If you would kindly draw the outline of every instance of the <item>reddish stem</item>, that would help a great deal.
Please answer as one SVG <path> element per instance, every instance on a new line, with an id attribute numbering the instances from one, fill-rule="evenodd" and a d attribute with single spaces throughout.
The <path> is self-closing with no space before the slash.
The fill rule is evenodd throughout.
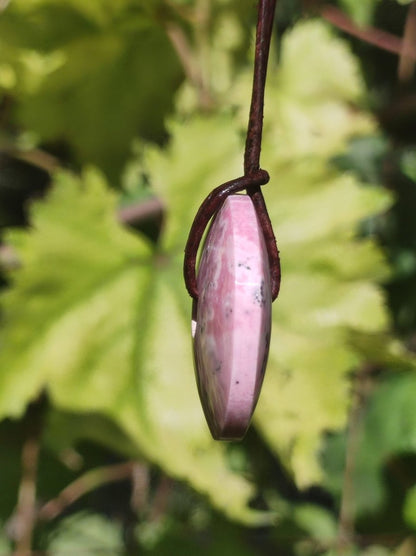
<path id="1" fill-rule="evenodd" d="M 356 37 L 363 41 L 394 54 L 401 55 L 403 50 L 403 41 L 400 37 L 379 29 L 370 26 L 360 27 L 355 23 L 338 8 L 331 6 L 326 6 L 321 9 L 321 16 L 333 25 L 352 36 Z M 406 51 L 406 56 L 416 59 L 416 48 L 413 44 L 410 49 Z"/>
<path id="2" fill-rule="evenodd" d="M 400 54 L 398 70 L 398 78 L 400 82 L 406 82 L 410 80 L 414 72 L 416 59 L 414 54 L 416 50 L 416 2 L 412 2 L 409 7 L 406 19 L 404 31 L 402 50 Z"/>

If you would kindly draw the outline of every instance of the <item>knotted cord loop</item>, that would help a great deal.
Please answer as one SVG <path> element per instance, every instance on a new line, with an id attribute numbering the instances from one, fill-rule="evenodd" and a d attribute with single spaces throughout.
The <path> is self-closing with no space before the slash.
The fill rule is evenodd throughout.
<path id="1" fill-rule="evenodd" d="M 215 188 L 206 198 L 201 205 L 192 224 L 185 249 L 184 270 L 184 276 L 186 287 L 192 298 L 198 300 L 198 293 L 196 275 L 196 262 L 198 250 L 204 232 L 210 220 L 214 217 L 221 207 L 227 196 L 241 191 L 245 189 L 252 200 L 264 237 L 268 255 L 271 278 L 272 300 L 275 300 L 279 292 L 281 275 L 279 253 L 277 248 L 272 226 L 261 189 L 261 187 L 269 182 L 269 174 L 264 170 L 260 169 L 259 161 L 260 157 L 263 123 L 264 91 L 265 87 L 268 60 L 276 0 L 260 0 L 258 7 L 258 16 L 256 36 L 256 46 L 252 95 L 244 158 L 244 176 L 229 181 Z"/>

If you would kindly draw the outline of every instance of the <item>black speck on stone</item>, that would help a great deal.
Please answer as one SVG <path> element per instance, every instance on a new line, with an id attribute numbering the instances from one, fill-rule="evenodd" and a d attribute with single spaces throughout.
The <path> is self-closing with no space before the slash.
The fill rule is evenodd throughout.
<path id="1" fill-rule="evenodd" d="M 239 262 L 238 265 L 239 268 L 243 267 L 247 270 L 251 270 L 251 266 L 246 262 Z"/>
<path id="2" fill-rule="evenodd" d="M 255 303 L 257 303 L 260 307 L 264 307 L 266 302 L 264 287 L 264 280 L 262 280 L 260 287 L 255 293 Z"/>

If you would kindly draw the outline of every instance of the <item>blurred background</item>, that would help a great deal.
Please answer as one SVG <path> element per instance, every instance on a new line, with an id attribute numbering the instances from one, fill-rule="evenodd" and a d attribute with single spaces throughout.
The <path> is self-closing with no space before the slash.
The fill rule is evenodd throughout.
<path id="1" fill-rule="evenodd" d="M 216 443 L 210 438 L 198 399 L 193 369 L 190 331 L 191 301 L 182 282 L 183 249 L 196 209 L 211 189 L 240 175 L 251 90 L 256 0 L 1 0 L 0 17 L 0 554 L 101 555 L 172 554 L 309 556 L 316 555 L 410 556 L 416 554 L 416 165 L 416 3 L 408 0 L 278 0 L 266 95 L 262 165 L 272 177 L 264 192 L 282 258 L 282 288 L 273 308 L 273 333 L 264 388 L 249 432 L 241 443 Z"/>

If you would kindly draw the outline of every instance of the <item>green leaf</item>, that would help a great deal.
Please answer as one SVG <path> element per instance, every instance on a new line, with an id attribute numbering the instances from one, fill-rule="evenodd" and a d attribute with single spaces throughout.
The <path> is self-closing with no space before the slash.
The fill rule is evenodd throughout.
<path id="1" fill-rule="evenodd" d="M 82 512 L 73 515 L 63 520 L 51 536 L 48 546 L 48 552 L 58 556 L 66 556 L 69 554 L 93 554 L 99 556 L 103 556 L 111 554 L 116 555 L 120 555 L 124 553 L 124 549 L 123 536 L 121 526 L 98 514 L 90 514 Z"/>
<path id="2" fill-rule="evenodd" d="M 354 0 L 340 0 L 340 4 L 342 5 L 344 9 L 357 23 L 363 26 L 366 25 L 371 25 L 377 5 L 380 3 L 380 0 L 362 0 L 358 1 Z M 405 5 L 410 4 L 413 0 L 395 0 L 398 4 Z"/>
<path id="3" fill-rule="evenodd" d="M 142 456 L 161 466 L 167 473 L 187 481 L 227 515 L 248 523 L 266 522 L 272 517 L 248 508 L 254 492 L 251 483 L 227 467 L 224 446 L 210 440 L 199 403 L 193 374 L 190 334 L 191 303 L 182 281 L 183 248 L 193 216 L 206 194 L 222 182 L 242 174 L 243 129 L 250 92 L 250 72 L 242 74 L 228 100 L 238 110 L 171 120 L 169 125 L 170 141 L 165 149 L 143 146 L 142 168 L 167 207 L 168 217 L 160 246 L 153 252 L 145 242 L 123 230 L 115 221 L 115 201 L 101 176 L 90 169 L 80 180 L 67 173 L 58 174 L 48 200 L 33 207 L 33 229 L 9 236 L 21 257 L 22 268 L 15 273 L 14 286 L 4 295 L 0 363 L 0 413 L 5 416 L 22 414 L 26 404 L 45 388 L 58 409 L 71 412 L 96 412 L 114 420 Z M 353 135 L 372 133 L 374 121 L 355 107 L 351 108 L 362 92 L 358 69 L 342 40 L 335 39 L 321 22 L 301 24 L 285 36 L 279 73 L 272 67 L 267 99 L 263 162 L 273 178 L 265 193 L 282 255 L 283 274 L 282 291 L 274 309 L 269 369 L 254 423 L 300 486 L 319 481 L 321 472 L 317 456 L 324 431 L 344 426 L 348 401 L 348 372 L 362 360 L 362 353 L 352 347 L 349 330 L 376 334 L 388 326 L 382 295 L 374 281 L 386 275 L 386 264 L 372 240 L 357 240 L 356 231 L 360 220 L 389 206 L 390 196 L 378 188 L 360 185 L 353 176 L 339 173 L 329 161 L 343 150 Z"/>
<path id="4" fill-rule="evenodd" d="M 413 181 L 416 182 L 416 153 L 414 149 L 407 149 L 403 152 L 400 163 L 401 169 L 406 176 Z"/>
<path id="5" fill-rule="evenodd" d="M 166 200 L 170 213 L 166 225 L 164 241 L 165 248 L 173 251 L 182 257 L 183 249 L 189 230 L 192 218 L 205 196 L 216 186 L 234 177 L 242 174 L 241 148 L 242 144 L 235 125 L 235 121 L 230 114 L 221 113 L 210 117 L 194 116 L 184 122 L 172 121 L 169 126 L 171 138 L 168 148 L 163 150 L 156 147 L 146 146 L 143 157 L 143 165 L 151 180 L 152 186 L 161 197 Z"/>
<path id="6" fill-rule="evenodd" d="M 411 487 L 407 493 L 404 507 L 403 512 L 406 523 L 414 529 L 416 528 L 416 487 Z"/>
<path id="7" fill-rule="evenodd" d="M 302 504 L 295 508 L 294 519 L 297 525 L 307 532 L 311 539 L 318 541 L 321 545 L 331 545 L 336 540 L 337 532 L 337 524 L 333 516 L 326 510 L 316 505 L 308 504 Z"/>
<path id="8" fill-rule="evenodd" d="M 371 396 L 355 434 L 355 447 L 354 468 L 352 474 L 354 496 L 353 509 L 355 516 L 360 516 L 380 510 L 385 500 L 387 485 L 382 471 L 392 456 L 399 454 L 410 454 L 416 452 L 416 411 L 414 402 L 416 393 L 416 374 L 407 372 L 387 377 Z M 326 485 L 335 493 L 339 494 L 342 486 L 344 467 L 345 439 L 337 435 L 329 443 L 324 453 L 325 466 L 327 471 Z M 405 511 L 405 518 L 412 519 L 413 495 L 409 493 L 409 505 Z M 407 489 L 404 483 L 400 488 Z M 399 493 L 395 494 L 399 500 Z"/>
<path id="9" fill-rule="evenodd" d="M 351 109 L 351 104 L 358 102 L 363 92 L 363 85 L 356 62 L 343 42 L 334 38 L 326 26 L 318 22 L 308 22 L 298 26 L 283 40 L 281 69 L 269 83 L 263 155 L 264 165 L 271 174 L 271 183 L 264 191 L 281 253 L 282 269 L 282 288 L 274 309 L 270 362 L 255 422 L 271 446 L 291 471 L 300 485 L 304 486 L 320 480 L 321 473 L 317 457 L 323 432 L 344 426 L 348 401 L 348 374 L 364 357 L 352 344 L 346 330 L 374 333 L 384 330 L 388 324 L 382 292 L 374 282 L 388 277 L 387 266 L 380 251 L 371 239 L 359 240 L 356 235 L 360 220 L 386 209 L 390 202 L 389 195 L 380 189 L 363 185 L 351 174 L 337 172 L 328 162 L 347 147 L 351 138 L 374 131 L 374 123 L 363 111 Z M 348 85 L 341 88 L 341 80 Z"/>
<path id="10" fill-rule="evenodd" d="M 349 143 L 346 151 L 340 155 L 334 157 L 333 162 L 337 168 L 346 171 L 353 171 L 360 180 L 372 183 L 377 183 L 381 181 L 382 177 L 382 163 L 388 152 L 389 146 L 387 139 L 381 135 L 368 135 L 370 136 L 354 137 Z"/>
<path id="11" fill-rule="evenodd" d="M 367 333 L 362 331 L 350 330 L 348 334 L 350 344 L 353 345 L 355 350 L 365 359 L 369 361 L 373 364 L 378 365 L 386 369 L 397 371 L 416 371 L 416 358 L 414 353 L 408 351 L 405 345 L 399 340 L 386 333 Z"/>
<path id="12" fill-rule="evenodd" d="M 65 3 L 50 1 L 12 3 L 0 19 L 1 52 L 0 60 L 16 77 L 18 121 L 26 128 L 37 133 L 41 141 L 65 140 L 74 151 L 78 161 L 97 164 L 104 170 L 115 185 L 119 183 L 121 169 L 127 160 L 132 139 L 139 134 L 147 138 L 159 140 L 164 136 L 164 117 L 173 109 L 173 96 L 182 74 L 177 58 L 162 27 L 149 16 L 145 8 L 126 0 L 115 4 L 104 0 L 85 3 L 77 0 Z"/>
<path id="13" fill-rule="evenodd" d="M 96 172 L 88 172 L 84 188 L 82 182 L 64 173 L 59 174 L 48 202 L 39 204 L 33 214 L 34 232 L 28 245 L 26 232 L 11 233 L 9 239 L 18 250 L 24 270 L 13 277 L 15 287 L 8 292 L 4 301 L 5 336 L 2 340 L 2 358 L 14 356 L 13 366 L 27 368 L 27 377 L 22 376 L 18 391 L 14 395 L 13 375 L 3 372 L 0 379 L 4 389 L 1 398 L 2 408 L 12 415 L 21 413 L 26 402 L 25 397 L 38 390 L 50 373 L 59 372 L 63 364 L 75 365 L 82 360 L 82 350 L 72 338 L 72 333 L 56 341 L 50 337 L 52 324 L 59 323 L 67 328 L 71 325 L 65 318 L 68 312 L 75 320 L 75 331 L 79 328 L 76 322 L 77 316 L 91 300 L 102 310 L 96 314 L 89 313 L 88 326 L 98 326 L 100 338 L 105 341 L 107 335 L 126 325 L 126 317 L 119 316 L 113 331 L 100 326 L 104 311 L 110 307 L 109 298 L 114 290 L 120 289 L 131 279 L 143 284 L 147 278 L 144 269 L 133 262 L 148 260 L 149 250 L 143 242 L 138 242 L 118 226 L 113 213 L 115 201 L 112 195 L 105 193 L 103 180 Z M 62 360 L 61 342 L 70 344 L 71 360 Z M 50 347 L 48 353 L 39 348 L 38 343 Z M 33 365 L 39 371 L 35 374 L 29 369 Z M 18 304 L 21 299 L 25 300 L 24 306 Z"/>
<path id="14" fill-rule="evenodd" d="M 0 413 L 4 416 L 18 416 L 23 412 L 27 403 L 45 389 L 58 407 L 66 411 L 100 413 L 112 419 L 124 433 L 124 438 L 113 428 L 97 427 L 97 440 L 102 442 L 108 434 L 108 445 L 125 450 L 129 457 L 141 455 L 158 464 L 168 473 L 188 481 L 231 517 L 248 522 L 261 522 L 270 518 L 247 507 L 254 490 L 247 481 L 228 469 L 224 448 L 209 437 L 198 398 L 193 375 L 189 324 L 186 312 L 187 294 L 179 281 L 180 261 L 163 252 L 152 252 L 144 241 L 123 230 L 116 220 L 116 199 L 108 190 L 102 176 L 90 169 L 81 180 L 67 173 L 59 173 L 47 202 L 37 203 L 33 210 L 33 231 L 9 234 L 8 240 L 13 243 L 21 258 L 22 270 L 15 273 L 14 286 L 3 295 L 3 332 L 0 338 Z M 84 434 L 91 437 L 91 428 L 86 428 Z M 225 487 L 218 489 L 219 480 Z"/>
<path id="15" fill-rule="evenodd" d="M 389 196 L 378 189 L 360 186 L 352 176 L 338 174 L 327 164 L 335 149 L 330 136 L 325 144 L 314 145 L 288 162 L 284 151 L 271 153 L 267 145 L 273 144 L 273 130 L 282 128 L 272 115 L 264 139 L 264 154 L 268 157 L 272 180 L 265 194 L 276 232 L 282 256 L 283 274 L 282 289 L 274 311 L 274 333 L 265 385 L 257 411 L 255 421 L 269 443 L 292 471 L 300 484 L 309 484 L 320 476 L 316 457 L 322 432 L 328 428 L 342 427 L 345 421 L 348 398 L 347 373 L 360 362 L 360 354 L 351 348 L 345 331 L 351 327 L 371 332 L 380 330 L 388 325 L 381 290 L 371 281 L 387 277 L 386 264 L 380 251 L 370 239 L 359 241 L 353 235 L 361 219 L 389 205 Z M 168 203 L 172 213 L 166 227 L 166 248 L 181 251 L 192 220 L 188 216 L 195 213 L 201 201 L 212 188 L 240 173 L 242 145 L 229 114 L 208 119 L 194 118 L 183 125 L 173 122 L 170 127 L 172 139 L 167 151 L 148 149 L 145 154 L 146 167 L 155 188 Z M 371 123 L 364 115 L 361 121 L 356 114 L 350 116 L 358 125 L 346 121 L 347 132 L 351 133 Z M 200 153 L 208 140 L 211 147 L 202 160 Z M 339 109 L 347 113 L 349 109 L 339 100 Z M 347 140 L 347 135 L 336 139 L 340 144 Z M 275 103 L 277 114 L 283 101 Z M 302 117 L 308 119 L 307 106 Z M 278 183 L 274 187 L 273 176 L 277 177 Z M 322 155 L 322 146 L 328 158 Z"/>
<path id="16" fill-rule="evenodd" d="M 59 456 L 67 450 L 73 449 L 81 441 L 91 441 L 107 447 L 118 453 L 133 459 L 137 457 L 137 446 L 133 440 L 125 434 L 124 430 L 117 426 L 113 419 L 105 416 L 101 413 L 81 413 L 61 411 L 53 407 L 48 410 L 43 439 L 45 446 L 50 450 Z"/>
<path id="17" fill-rule="evenodd" d="M 329 160 L 346 145 L 351 137 L 374 129 L 374 124 L 366 114 L 350 108 L 350 103 L 358 99 L 362 91 L 362 84 L 357 67 L 343 43 L 332 36 L 324 25 L 315 22 L 296 26 L 283 43 L 281 64 L 277 77 L 269 82 L 263 156 L 272 179 L 265 193 L 282 256 L 283 274 L 282 290 L 274 312 L 274 334 L 265 386 L 256 415 L 256 423 L 269 443 L 292 471 L 299 483 L 305 485 L 318 479 L 320 475 L 316 457 L 322 431 L 344 425 L 348 400 L 346 374 L 360 362 L 360 355 L 348 344 L 346 328 L 354 327 L 371 332 L 383 329 L 387 321 L 381 290 L 372 281 L 387 277 L 387 267 L 381 252 L 370 239 L 358 241 L 354 236 L 360 220 L 386 208 L 390 202 L 389 194 L 372 187 L 362 187 L 352 175 L 340 174 L 330 167 Z M 184 125 L 173 121 L 170 126 L 171 140 L 168 150 L 146 149 L 144 165 L 155 188 L 167 201 L 172 213 L 166 228 L 166 246 L 179 251 L 184 244 L 191 221 L 188 215 L 194 214 L 203 198 L 217 185 L 241 173 L 241 154 L 243 146 L 229 114 L 220 114 L 214 118 L 193 118 Z M 235 94 L 236 104 L 249 97 L 249 73 L 241 78 Z M 323 61 L 330 70 L 343 72 L 349 87 L 340 87 L 332 72 L 318 72 L 317 68 Z M 302 82 L 292 68 L 297 67 L 302 64 Z M 208 141 L 210 148 L 201 160 L 201 153 Z M 318 53 L 311 45 L 319 44 Z M 336 114 L 337 126 L 331 123 Z"/>
<path id="18" fill-rule="evenodd" d="M 200 518 L 210 521 L 202 526 L 197 524 L 197 519 L 201 512 L 195 509 L 193 521 L 196 531 L 191 528 L 188 523 L 141 523 L 138 527 L 138 534 L 143 552 L 146 556 L 171 556 L 172 554 L 189 555 L 196 552 L 202 556 L 227 556 L 237 554 L 241 556 L 252 556 L 258 553 L 258 547 L 248 543 L 242 530 L 233 524 L 221 519 L 201 516 Z M 158 539 L 162 527 L 165 529 L 163 537 Z"/>
<path id="19" fill-rule="evenodd" d="M 10 541 L 6 536 L 4 524 L 3 525 L 0 521 L 0 554 L 5 555 L 12 553 L 12 546 Z"/>
<path id="20" fill-rule="evenodd" d="M 358 2 L 354 0 L 341 0 L 341 4 L 344 8 L 354 20 L 361 25 L 367 25 L 371 23 L 375 9 L 380 0 L 361 0 Z M 403 3 L 403 0 L 398 0 L 398 1 Z"/>

